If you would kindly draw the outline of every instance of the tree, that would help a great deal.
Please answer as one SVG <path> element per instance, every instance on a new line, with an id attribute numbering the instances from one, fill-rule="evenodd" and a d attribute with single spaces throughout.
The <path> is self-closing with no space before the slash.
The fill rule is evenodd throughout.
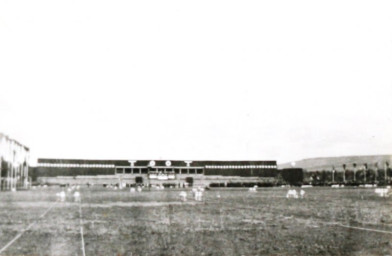
<path id="1" fill-rule="evenodd" d="M 366 163 L 364 163 L 364 183 L 368 182 L 367 181 L 367 176 L 366 178 L 368 169 L 368 164 Z"/>
<path id="2" fill-rule="evenodd" d="M 385 180 L 387 183 L 388 177 L 387 179 L 388 175 L 387 172 L 389 168 L 389 163 L 390 162 L 386 161 L 384 166 Z"/>
<path id="3" fill-rule="evenodd" d="M 321 175 L 321 179 L 322 185 L 326 185 L 327 181 L 328 183 L 329 178 L 328 176 L 329 172 L 325 170 L 322 170 Z"/>
<path id="4" fill-rule="evenodd" d="M 356 163 L 353 163 L 354 179 L 354 181 L 356 181 L 356 177 L 357 165 Z"/>
<path id="5" fill-rule="evenodd" d="M 343 169 L 343 182 L 346 183 L 346 164 L 344 164 L 342 165 Z"/>
<path id="6" fill-rule="evenodd" d="M 374 182 L 377 183 L 378 175 L 378 162 L 376 162 L 375 165 L 375 178 Z"/>
<path id="7" fill-rule="evenodd" d="M 336 167 L 332 166 L 332 183 L 336 182 L 334 180 L 335 168 Z"/>

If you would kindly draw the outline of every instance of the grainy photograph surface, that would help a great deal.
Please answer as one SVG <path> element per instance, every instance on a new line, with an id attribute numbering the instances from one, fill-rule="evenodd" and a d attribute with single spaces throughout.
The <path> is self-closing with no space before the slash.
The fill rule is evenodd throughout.
<path id="1" fill-rule="evenodd" d="M 304 0 L 250 1 L 124 0 L 34 0 L 0 0 L 0 256 L 7 256 L 107 256 L 181 256 L 326 255 L 383 256 L 392 255 L 392 1 L 348 0 L 316 1 Z"/>

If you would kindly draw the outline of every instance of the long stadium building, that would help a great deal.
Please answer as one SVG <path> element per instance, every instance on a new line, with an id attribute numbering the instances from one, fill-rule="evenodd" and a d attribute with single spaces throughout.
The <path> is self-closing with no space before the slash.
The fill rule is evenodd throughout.
<path id="1" fill-rule="evenodd" d="M 146 186 L 157 185 L 180 187 L 193 186 L 197 185 L 208 186 L 212 185 L 223 186 L 234 182 L 241 183 L 272 183 L 276 179 L 277 173 L 277 161 L 191 161 L 169 160 L 91 160 L 69 159 L 48 159 L 40 158 L 37 163 L 37 167 L 33 168 L 32 176 L 35 181 L 39 183 L 52 184 L 115 184 L 124 183 L 129 185 L 136 184 L 142 184 Z"/>

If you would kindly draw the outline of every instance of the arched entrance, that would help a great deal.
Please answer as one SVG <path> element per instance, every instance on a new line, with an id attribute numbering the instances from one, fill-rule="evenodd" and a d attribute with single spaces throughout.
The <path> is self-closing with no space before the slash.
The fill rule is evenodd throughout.
<path id="1" fill-rule="evenodd" d="M 143 184 L 143 177 L 139 176 L 138 176 L 134 178 L 136 179 L 135 180 L 136 184 Z"/>
<path id="2" fill-rule="evenodd" d="M 193 183 L 194 183 L 193 177 L 186 177 L 185 180 L 188 185 L 188 187 L 193 187 Z"/>

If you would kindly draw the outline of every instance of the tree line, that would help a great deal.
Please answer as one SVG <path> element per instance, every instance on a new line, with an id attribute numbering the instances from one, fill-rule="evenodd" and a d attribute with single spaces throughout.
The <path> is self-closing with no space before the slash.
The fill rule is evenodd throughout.
<path id="1" fill-rule="evenodd" d="M 386 161 L 381 167 L 378 162 L 371 165 L 367 163 L 358 165 L 357 163 L 347 164 L 343 164 L 341 169 L 337 170 L 335 166 L 331 166 L 331 168 L 327 170 L 326 169 L 307 172 L 304 172 L 304 178 L 303 182 L 306 184 L 317 185 L 344 184 L 350 185 L 367 184 L 377 184 L 382 185 L 391 184 L 392 170 L 388 161 Z"/>

